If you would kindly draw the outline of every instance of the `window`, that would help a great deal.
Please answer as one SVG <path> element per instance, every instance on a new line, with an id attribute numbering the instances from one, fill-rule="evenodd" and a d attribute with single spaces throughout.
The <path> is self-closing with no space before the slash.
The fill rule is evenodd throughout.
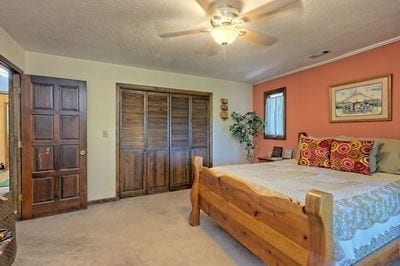
<path id="1" fill-rule="evenodd" d="M 264 130 L 264 139 L 286 139 L 286 88 L 275 89 L 277 90 L 268 91 L 264 93 L 264 112 L 266 124 Z"/>

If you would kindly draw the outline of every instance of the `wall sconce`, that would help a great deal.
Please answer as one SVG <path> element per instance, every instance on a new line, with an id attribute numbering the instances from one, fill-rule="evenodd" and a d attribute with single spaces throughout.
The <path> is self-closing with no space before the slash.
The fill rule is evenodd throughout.
<path id="1" fill-rule="evenodd" d="M 224 120 L 228 119 L 229 115 L 228 110 L 228 99 L 224 98 L 223 97 L 220 101 L 221 103 L 220 107 L 221 109 L 220 116 L 222 120 Z"/>

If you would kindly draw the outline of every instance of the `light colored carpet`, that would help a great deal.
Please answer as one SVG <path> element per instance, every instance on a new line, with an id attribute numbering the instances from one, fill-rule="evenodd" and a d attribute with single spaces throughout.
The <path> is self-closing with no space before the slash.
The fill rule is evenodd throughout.
<path id="1" fill-rule="evenodd" d="M 87 210 L 78 211 L 60 215 L 26 221 L 17 223 L 17 242 L 18 249 L 16 261 L 13 265 L 111 265 L 227 265 L 264 265 L 260 260 L 213 222 L 205 214 L 201 214 L 201 224 L 197 227 L 191 227 L 188 223 L 188 216 L 190 212 L 189 190 L 179 191 L 126 199 L 115 202 L 88 206 Z"/>

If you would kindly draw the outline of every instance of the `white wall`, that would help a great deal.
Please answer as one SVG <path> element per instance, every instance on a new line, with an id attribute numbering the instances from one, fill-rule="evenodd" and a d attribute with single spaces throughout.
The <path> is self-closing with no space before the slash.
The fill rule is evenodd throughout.
<path id="1" fill-rule="evenodd" d="M 25 52 L 23 48 L 2 28 L 0 26 L 0 55 L 1 55 L 17 66 L 21 69 L 24 70 L 25 66 Z"/>
<path id="2" fill-rule="evenodd" d="M 25 72 L 29 74 L 83 80 L 87 81 L 88 106 L 88 200 L 115 197 L 116 147 L 116 83 L 138 84 L 188 90 L 213 92 L 213 161 L 215 165 L 245 162 L 245 156 L 239 145 L 231 136 L 228 127 L 232 123 L 231 118 L 223 122 L 219 117 L 221 98 L 229 98 L 229 111 L 235 111 L 243 113 L 252 110 L 252 86 L 248 84 L 188 75 L 143 69 L 97 62 L 42 54 L 30 52 L 26 52 L 26 65 Z M 102 130 L 108 130 L 109 138 L 102 138 Z"/>

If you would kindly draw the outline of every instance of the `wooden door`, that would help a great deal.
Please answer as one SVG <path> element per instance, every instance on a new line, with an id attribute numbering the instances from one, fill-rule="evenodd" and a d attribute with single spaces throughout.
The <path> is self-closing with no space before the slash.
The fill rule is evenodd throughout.
<path id="1" fill-rule="evenodd" d="M 167 93 L 147 92 L 147 101 L 146 124 L 146 155 L 147 161 L 146 174 L 147 192 L 148 194 L 168 191 L 169 187 L 169 107 L 169 94 Z"/>
<path id="2" fill-rule="evenodd" d="M 190 187 L 192 182 L 191 173 L 191 156 L 190 152 L 191 146 L 190 139 L 191 141 L 190 108 L 191 96 L 187 95 L 171 94 L 171 98 L 170 103 L 171 107 L 170 114 L 170 140 L 170 189 L 173 190 Z"/>
<path id="3" fill-rule="evenodd" d="M 119 193 L 120 197 L 124 197 L 142 195 L 146 193 L 146 181 L 144 177 L 145 173 L 145 92 L 122 88 L 119 92 L 120 93 L 119 98 L 120 99 L 119 106 L 119 187 Z"/>
<path id="4" fill-rule="evenodd" d="M 86 155 L 86 82 L 82 81 L 24 75 L 23 89 L 21 93 L 22 103 L 22 191 L 23 195 L 22 210 L 22 219 L 27 219 L 70 211 L 87 207 Z"/>
<path id="5" fill-rule="evenodd" d="M 209 96 L 204 96 L 192 95 L 192 103 L 191 126 L 191 156 L 203 156 L 203 165 L 211 168 L 210 161 L 210 103 Z"/>

